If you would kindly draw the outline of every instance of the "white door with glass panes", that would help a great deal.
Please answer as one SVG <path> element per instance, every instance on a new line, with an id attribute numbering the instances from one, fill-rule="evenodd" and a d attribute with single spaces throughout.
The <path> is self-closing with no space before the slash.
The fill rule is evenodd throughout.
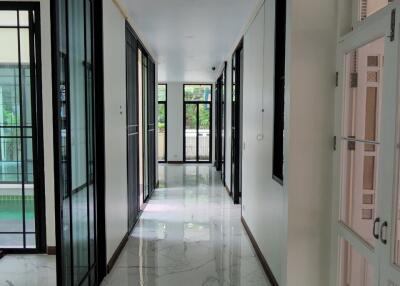
<path id="1" fill-rule="evenodd" d="M 400 200 L 400 175 L 400 65 L 399 57 L 400 19 L 400 0 L 390 3 L 386 0 L 358 0 L 356 6 L 357 18 L 353 30 L 339 39 L 337 57 L 338 82 L 335 97 L 335 141 L 336 149 L 334 153 L 333 196 L 334 223 L 333 232 L 333 270 L 338 275 L 333 275 L 332 285 L 345 286 L 400 286 Z"/>

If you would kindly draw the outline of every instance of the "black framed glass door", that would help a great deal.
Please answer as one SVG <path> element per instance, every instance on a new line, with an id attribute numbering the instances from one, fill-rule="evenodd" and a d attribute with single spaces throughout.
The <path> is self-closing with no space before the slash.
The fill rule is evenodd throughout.
<path id="1" fill-rule="evenodd" d="M 241 200 L 241 130 L 241 118 L 242 106 L 241 108 L 242 100 L 241 95 L 242 97 L 243 55 L 243 43 L 241 42 L 238 46 L 234 53 L 232 57 L 232 127 L 231 136 L 231 191 L 233 198 L 235 204 L 239 204 Z"/>
<path id="2" fill-rule="evenodd" d="M 138 94 L 137 84 L 138 82 L 138 72 L 137 68 L 138 56 L 138 43 L 133 31 L 129 24 L 126 22 L 126 68 L 127 90 L 127 149 L 128 199 L 128 233 L 132 230 L 138 218 L 139 212 L 139 137 Z"/>
<path id="3" fill-rule="evenodd" d="M 7 253 L 17 253 L 44 252 L 46 247 L 45 238 L 45 221 L 44 198 L 45 188 L 44 183 L 43 158 L 42 117 L 40 54 L 40 22 L 39 5 L 35 3 L 0 3 L 0 43 L 8 43 L 1 45 L 0 68 L 0 249 Z"/>
<path id="4" fill-rule="evenodd" d="M 225 90 L 226 80 L 226 61 L 222 72 L 216 83 L 216 117 L 215 124 L 216 122 L 215 143 L 215 164 L 217 171 L 221 171 L 221 179 L 225 185 L 225 133 L 225 123 L 226 119 L 225 106 L 226 94 Z"/>
<path id="5" fill-rule="evenodd" d="M 102 70 L 102 44 L 101 33 L 94 35 L 93 27 L 101 18 L 102 7 L 100 1 L 84 0 L 57 0 L 52 2 L 53 74 L 53 90 L 55 170 L 57 261 L 57 273 L 58 285 L 97 285 L 104 275 L 105 257 L 104 250 L 105 246 L 104 213 L 104 162 L 101 156 L 104 142 L 102 121 L 103 115 L 101 111 L 103 107 Z M 103 227 L 98 228 L 97 223 Z"/>
<path id="6" fill-rule="evenodd" d="M 210 163 L 212 159 L 212 135 L 212 85 L 184 85 L 184 142 L 183 146 L 184 160 L 186 162 L 199 162 Z"/>

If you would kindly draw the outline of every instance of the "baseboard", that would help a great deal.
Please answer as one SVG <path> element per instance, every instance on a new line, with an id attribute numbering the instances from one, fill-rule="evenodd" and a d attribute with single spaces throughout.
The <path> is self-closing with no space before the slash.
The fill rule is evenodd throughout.
<path id="1" fill-rule="evenodd" d="M 230 190 L 229 189 L 227 185 L 224 185 L 225 190 L 226 190 L 230 197 L 232 195 Z"/>
<path id="2" fill-rule="evenodd" d="M 116 262 L 126 244 L 128 240 L 130 234 L 126 233 L 122 240 L 113 254 L 110 260 L 107 265 L 107 273 L 110 273 Z"/>
<path id="3" fill-rule="evenodd" d="M 169 161 L 166 163 L 171 164 L 182 164 L 185 162 L 181 161 Z"/>
<path id="4" fill-rule="evenodd" d="M 267 261 L 261 251 L 253 235 L 250 230 L 250 229 L 245 220 L 242 216 L 241 220 L 244 227 L 249 237 L 257 256 L 259 259 L 261 263 L 265 273 L 267 276 L 272 286 L 279 286 L 279 285 L 268 264 Z"/>
<path id="5" fill-rule="evenodd" d="M 56 255 L 56 246 L 47 246 L 47 254 L 50 255 Z"/>

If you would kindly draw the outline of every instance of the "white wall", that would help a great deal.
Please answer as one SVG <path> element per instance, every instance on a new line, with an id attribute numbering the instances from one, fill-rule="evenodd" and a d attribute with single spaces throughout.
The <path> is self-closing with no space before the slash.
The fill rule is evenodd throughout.
<path id="1" fill-rule="evenodd" d="M 244 34 L 243 122 L 242 189 L 242 214 L 277 280 L 280 285 L 327 285 L 329 280 L 331 165 L 333 126 L 333 108 L 336 36 L 336 1 L 326 0 L 321 1 L 311 0 L 299 3 L 293 0 L 288 1 L 286 85 L 285 95 L 284 187 L 272 180 L 274 103 L 275 15 L 275 0 L 266 0 Z M 231 125 L 231 54 L 226 57 L 228 62 L 226 111 L 227 117 L 227 126 Z M 230 167 L 231 131 L 228 127 L 226 141 L 226 183 L 230 185 Z"/>
<path id="2" fill-rule="evenodd" d="M 54 194 L 54 167 L 53 144 L 53 123 L 52 119 L 53 114 L 52 105 L 52 86 L 51 53 L 51 43 L 50 4 L 50 0 L 41 0 L 36 2 L 40 2 L 41 24 L 41 43 L 42 77 L 42 97 L 43 119 L 43 127 L 44 157 L 45 187 L 46 220 L 46 234 L 47 246 L 55 246 L 55 217 Z"/>
<path id="3" fill-rule="evenodd" d="M 288 131 L 285 137 L 285 178 L 285 203 L 288 215 L 287 230 L 287 279 L 282 285 L 327 285 L 329 273 L 330 227 L 332 155 L 333 121 L 334 89 L 335 89 L 337 17 L 336 11 L 337 1 L 327 0 L 305 0 L 300 2 L 295 0 L 288 0 L 287 52 L 285 104 L 285 125 Z"/>
<path id="4" fill-rule="evenodd" d="M 226 133 L 225 140 L 225 183 L 228 189 L 231 190 L 231 139 L 232 123 L 231 119 L 232 99 L 232 71 L 231 73 L 232 64 L 231 59 L 227 59 L 226 80 L 226 89 L 225 112 L 226 119 L 225 126 L 225 135 Z"/>
<path id="5" fill-rule="evenodd" d="M 105 123 L 105 141 L 106 195 L 106 228 L 107 250 L 107 260 L 109 261 L 112 256 L 126 234 L 128 229 L 127 188 L 127 157 L 126 134 L 126 58 L 125 23 L 128 15 L 123 15 L 124 9 L 120 10 L 113 1 L 103 1 L 104 33 L 104 79 Z M 129 17 L 128 20 L 133 27 Z M 156 59 L 150 49 L 152 56 Z M 156 74 L 158 68 L 156 63 Z M 157 83 L 157 74 L 155 80 Z"/>
<path id="6" fill-rule="evenodd" d="M 168 161 L 183 161 L 183 83 L 169 82 L 167 85 L 167 114 L 167 153 Z"/>
<path id="7" fill-rule="evenodd" d="M 125 20 L 117 8 L 112 1 L 103 1 L 104 21 L 104 73 L 105 139 L 106 203 L 106 228 L 107 250 L 107 260 L 108 262 L 127 232 L 127 171 L 126 130 L 126 82 L 125 37 Z"/>
<path id="8" fill-rule="evenodd" d="M 186 83 L 180 82 L 167 82 L 167 117 L 167 160 L 170 161 L 180 162 L 183 161 L 183 92 L 183 85 Z M 213 107 L 212 114 L 213 118 L 212 127 L 213 130 L 212 135 L 212 158 L 215 158 L 215 104 L 213 101 Z M 213 97 L 215 96 L 214 85 L 213 86 Z M 202 82 L 202 84 L 211 84 L 213 83 L 208 83 Z"/>
<path id="9" fill-rule="evenodd" d="M 284 233 L 283 187 L 272 179 L 274 102 L 274 44 L 274 40 L 275 5 L 274 1 L 269 0 L 262 7 L 244 37 L 244 68 L 243 97 L 243 138 L 244 148 L 242 158 L 242 191 L 243 197 L 242 206 L 243 210 L 242 214 L 255 238 L 268 263 L 279 283 L 282 283 L 282 258 L 284 254 L 284 248 L 282 240 Z"/>

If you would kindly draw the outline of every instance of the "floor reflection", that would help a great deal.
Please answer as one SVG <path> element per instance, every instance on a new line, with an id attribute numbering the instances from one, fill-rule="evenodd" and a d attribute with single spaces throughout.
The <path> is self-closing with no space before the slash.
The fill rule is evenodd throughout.
<path id="1" fill-rule="evenodd" d="M 206 285 L 261 286 L 269 284 L 240 221 L 240 207 L 234 205 L 220 182 L 219 175 L 210 165 L 160 165 L 160 178 L 165 178 L 160 183 L 161 188 L 156 191 L 131 236 L 127 244 L 110 275 L 106 277 L 103 285 L 133 285 L 166 286 Z"/>

